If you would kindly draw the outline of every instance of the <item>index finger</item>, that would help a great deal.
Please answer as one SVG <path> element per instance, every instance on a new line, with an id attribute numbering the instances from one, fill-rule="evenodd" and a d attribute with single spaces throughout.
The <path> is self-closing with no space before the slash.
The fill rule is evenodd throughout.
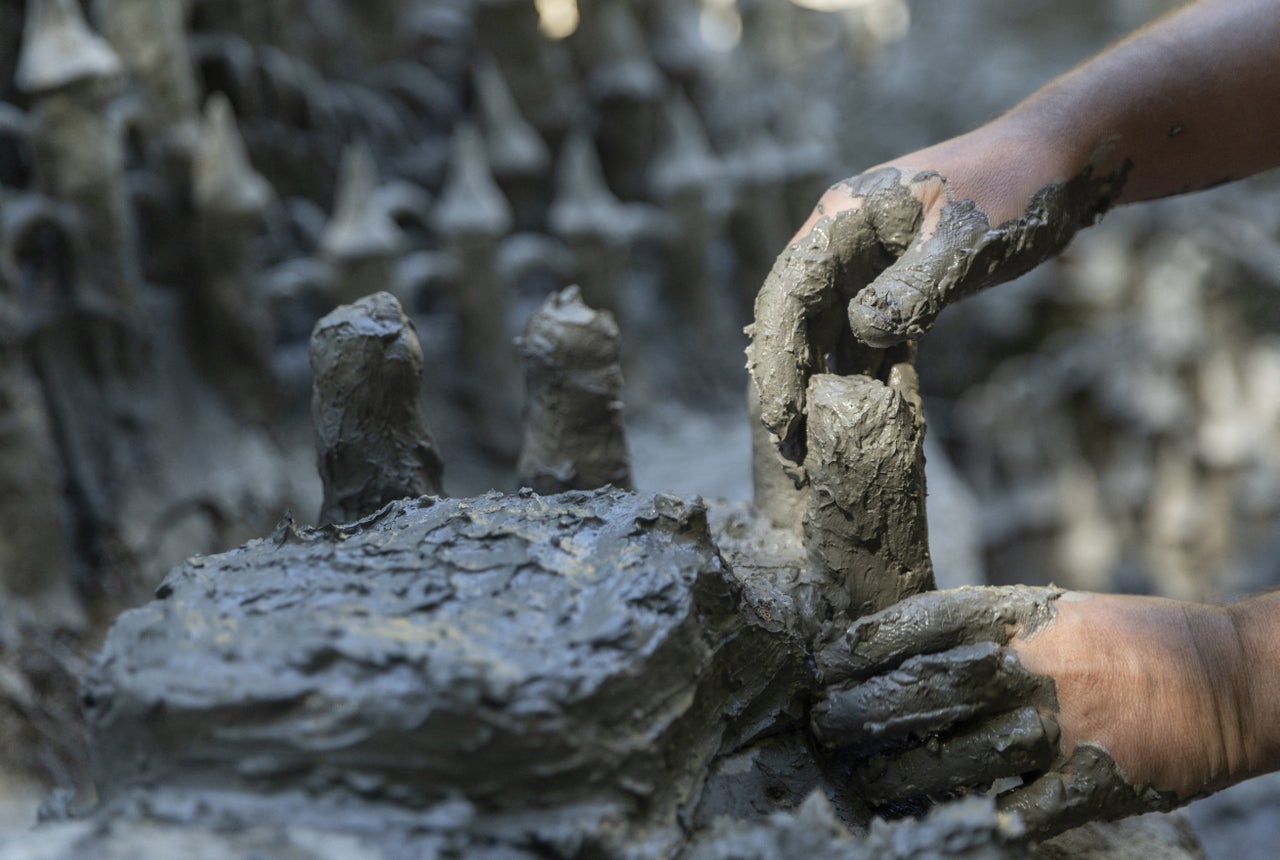
<path id="1" fill-rule="evenodd" d="M 803 460 L 803 420 L 808 379 L 821 362 L 823 344 L 813 343 L 815 323 L 820 314 L 835 308 L 842 296 L 836 285 L 837 272 L 836 245 L 872 246 L 876 237 L 863 208 L 854 208 L 818 219 L 808 233 L 779 256 L 756 298 L 753 324 L 746 329 L 752 340 L 747 348 L 747 365 L 759 396 L 762 423 L 778 437 L 783 454 L 798 462 Z"/>
<path id="2" fill-rule="evenodd" d="M 1052 620 L 1056 598 L 1063 593 L 1062 589 L 1024 586 L 968 586 L 950 590 L 926 592 L 912 596 L 877 613 L 858 619 L 818 651 L 816 657 L 820 680 L 825 684 L 859 681 L 896 668 L 912 655 L 942 652 L 961 645 L 968 645 L 986 641 L 1004 645 L 1017 630 L 1030 633 Z"/>
<path id="3" fill-rule="evenodd" d="M 762 422 L 778 437 L 783 454 L 797 463 L 803 461 L 806 390 L 810 374 L 820 371 L 847 373 L 849 368 L 821 367 L 828 353 L 835 357 L 845 341 L 854 342 L 846 307 L 835 307 L 857 295 L 907 249 L 920 225 L 924 207 L 899 168 L 888 167 L 871 170 L 836 185 L 825 193 L 796 240 L 778 259 L 756 298 L 755 321 L 749 328 L 748 366 L 760 397 Z"/>

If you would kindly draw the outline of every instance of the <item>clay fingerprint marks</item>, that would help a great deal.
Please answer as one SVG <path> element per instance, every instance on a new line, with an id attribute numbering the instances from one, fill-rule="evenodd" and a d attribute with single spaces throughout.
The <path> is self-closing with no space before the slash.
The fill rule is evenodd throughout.
<path id="1" fill-rule="evenodd" d="M 319 523 L 345 523 L 361 518 L 400 498 L 442 494 L 442 463 L 423 415 L 420 394 L 423 359 L 416 331 L 393 296 L 382 291 L 340 307 L 320 320 L 313 331 L 310 353 L 314 376 L 312 412 L 324 498 Z"/>
<path id="2" fill-rule="evenodd" d="M 611 312 L 590 309 L 583 301 L 577 286 L 552 294 L 529 322 L 517 345 L 526 367 L 528 397 L 524 440 L 518 466 L 520 484 L 541 493 L 594 489 L 608 485 L 629 490 L 632 483 L 623 416 L 619 329 Z"/>
<path id="3" fill-rule="evenodd" d="M 810 564 L 836 586 L 830 594 L 834 607 L 853 619 L 882 609 L 908 596 L 934 587 L 927 537 L 923 443 L 924 426 L 916 406 L 897 389 L 868 376 L 819 374 L 810 379 L 808 389 L 808 451 L 804 465 L 810 486 L 804 523 Z"/>

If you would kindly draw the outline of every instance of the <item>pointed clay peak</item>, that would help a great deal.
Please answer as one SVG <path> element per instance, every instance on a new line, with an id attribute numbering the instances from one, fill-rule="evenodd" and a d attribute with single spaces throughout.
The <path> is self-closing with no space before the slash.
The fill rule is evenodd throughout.
<path id="1" fill-rule="evenodd" d="M 347 147 L 344 152 L 339 173 L 334 212 L 321 239 L 321 246 L 326 255 L 335 258 L 360 258 L 395 255 L 402 248 L 403 236 L 379 193 L 377 170 L 371 151 L 365 143 L 361 142 Z"/>
<path id="2" fill-rule="evenodd" d="M 202 128 L 197 143 L 193 167 L 195 200 L 199 209 L 230 214 L 252 215 L 262 211 L 274 197 L 274 191 L 264 178 L 255 171 L 251 165 L 229 101 L 223 93 L 214 92 L 206 103 Z"/>
<path id="3" fill-rule="evenodd" d="M 579 287 L 571 286 L 550 295 L 539 310 L 530 319 L 517 345 L 525 359 L 537 359 L 558 366 L 582 370 L 600 368 L 618 364 L 620 352 L 620 332 L 613 314 L 606 310 L 594 310 L 583 301 Z"/>
<path id="4" fill-rule="evenodd" d="M 664 147 L 653 169 L 653 180 L 660 194 L 664 195 L 674 193 L 687 186 L 713 183 L 718 179 L 719 166 L 710 146 L 704 125 L 696 110 L 682 92 L 676 90 L 668 97 L 665 107 L 665 133 Z"/>
<path id="5" fill-rule="evenodd" d="M 469 121 L 459 125 L 454 135 L 449 172 L 439 203 L 433 213 L 433 222 L 437 231 L 446 236 L 469 235 L 500 237 L 509 232 L 512 222 L 510 205 L 495 182 L 488 163 L 484 142 L 478 129 Z"/>
<path id="6" fill-rule="evenodd" d="M 477 63 L 474 78 L 475 88 L 482 121 L 485 131 L 488 156 L 494 173 L 499 176 L 539 174 L 546 169 L 550 160 L 546 145 L 539 135 L 520 113 L 500 70 L 492 58 L 485 56 Z"/>
<path id="7" fill-rule="evenodd" d="M 624 207 L 607 186 L 596 148 L 590 136 L 581 131 L 575 131 L 565 141 L 560 157 L 556 180 L 556 197 L 548 214 L 553 232 L 563 236 L 609 232 L 624 219 Z"/>
<path id="8" fill-rule="evenodd" d="M 660 98 L 663 79 L 648 53 L 644 33 L 629 4 L 623 0 L 599 0 L 586 11 L 576 40 L 590 70 L 588 78 L 589 87 L 597 97 L 625 97 L 643 101 Z"/>
<path id="9" fill-rule="evenodd" d="M 14 79 L 20 89 L 31 94 L 45 93 L 82 80 L 111 77 L 120 73 L 122 66 L 119 58 L 106 41 L 90 30 L 85 21 L 77 0 L 29 0 L 21 50 Z"/>
<path id="10" fill-rule="evenodd" d="M 660 65 L 670 72 L 680 75 L 695 75 L 707 65 L 712 52 L 700 32 L 700 23 L 703 10 L 700 0 L 658 0 L 650 9 L 653 52 Z"/>

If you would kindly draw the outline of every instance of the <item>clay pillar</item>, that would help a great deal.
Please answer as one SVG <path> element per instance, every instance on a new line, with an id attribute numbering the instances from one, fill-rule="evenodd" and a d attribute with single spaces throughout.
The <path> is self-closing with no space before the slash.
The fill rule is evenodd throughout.
<path id="1" fill-rule="evenodd" d="M 87 27 L 76 0 L 33 0 L 28 3 L 22 48 L 16 73 L 18 87 L 32 96 L 36 127 L 34 144 L 37 182 L 42 192 L 78 206 L 84 218 L 86 259 L 83 271 L 91 273 L 94 285 L 108 297 L 129 308 L 134 304 L 139 278 L 134 253 L 133 230 L 125 196 L 123 143 L 118 124 L 109 104 L 118 87 L 123 66 L 112 48 Z"/>
<path id="2" fill-rule="evenodd" d="M 270 374 L 271 324 L 267 309 L 253 285 L 252 245 L 262 228 L 262 213 L 275 197 L 271 186 L 251 167 L 228 100 L 219 92 L 209 98 L 193 164 L 200 277 L 187 295 L 187 322 L 191 338 L 200 347 L 194 351 L 220 386 L 227 387 L 238 404 L 258 414 L 270 409 Z"/>
<path id="3" fill-rule="evenodd" d="M 588 306 L 610 311 L 627 327 L 627 322 L 618 289 L 627 265 L 629 231 L 632 223 L 625 208 L 607 187 L 594 143 L 585 133 L 576 132 L 568 137 L 561 151 L 556 178 L 556 198 L 550 209 L 549 220 L 552 230 L 572 252 L 576 261 L 576 280 Z"/>
<path id="4" fill-rule="evenodd" d="M 335 270 L 335 303 L 350 303 L 372 293 L 389 289 L 393 280 L 394 268 L 404 245 L 402 232 L 377 194 L 378 178 L 372 154 L 365 144 L 349 146 L 344 153 L 338 179 L 334 212 L 321 238 L 321 255 Z"/>
<path id="5" fill-rule="evenodd" d="M 754 510 L 766 519 L 776 528 L 800 533 L 808 497 L 806 476 L 802 467 L 785 459 L 778 450 L 775 438 L 761 422 L 761 408 L 755 385 L 749 381 L 747 388 L 747 408 L 749 425 L 751 430 L 753 503 Z"/>
<path id="6" fill-rule="evenodd" d="M 198 90 L 186 29 L 187 0 L 98 0 L 96 9 L 104 34 L 120 57 L 133 82 L 141 92 L 144 106 L 142 125 L 149 137 L 173 144 L 188 152 L 193 145 L 199 123 Z"/>
<path id="7" fill-rule="evenodd" d="M 336 309 L 318 322 L 311 339 L 310 356 L 314 377 L 312 412 L 318 456 L 318 468 L 324 487 L 324 499 L 318 520 L 321 524 L 350 522 L 374 512 L 389 502 L 406 497 L 442 494 L 443 466 L 422 412 L 420 392 L 423 358 L 416 331 L 394 297 L 382 291 Z"/>
<path id="8" fill-rule="evenodd" d="M 553 145 L 563 137 L 573 117 L 579 110 L 582 89 L 574 74 L 572 59 L 564 42 L 550 40 L 539 30 L 539 17 L 534 3 L 529 0 L 482 0 L 476 5 L 474 22 L 480 48 L 494 58 L 522 114 L 545 140 Z"/>
<path id="9" fill-rule="evenodd" d="M 569 39 L 580 67 L 586 70 L 586 89 L 597 114 L 596 141 L 610 186 L 624 201 L 647 200 L 650 165 L 658 147 L 665 80 L 649 55 L 644 33 L 626 0 L 595 0 L 581 6 L 581 26 Z"/>
<path id="10" fill-rule="evenodd" d="M 835 587 L 827 595 L 834 609 L 853 619 L 882 609 L 912 594 L 934 588 L 926 521 L 922 415 L 913 392 L 914 371 L 905 363 L 890 370 L 889 385 L 866 375 L 814 375 L 809 382 L 805 470 L 810 484 L 804 523 L 810 567 Z"/>
<path id="11" fill-rule="evenodd" d="M 623 423 L 622 373 L 619 361 L 620 337 L 616 323 L 609 312 L 593 310 L 583 303 L 576 286 L 551 295 L 538 313 L 531 318 L 519 345 L 526 367 L 528 395 L 524 443 L 518 466 L 520 483 L 544 494 L 573 489 L 590 490 L 609 484 L 629 490 L 631 486 L 629 459 Z"/>
<path id="12" fill-rule="evenodd" d="M 197 263 L 190 238 L 193 231 L 190 191 L 193 153 L 198 144 L 200 125 L 199 90 L 186 27 L 189 0 L 96 0 L 96 18 L 127 71 L 138 108 L 132 116 L 148 179 L 145 192 L 132 194 L 133 214 L 138 231 L 147 239 L 141 246 L 140 263 L 144 280 L 154 283 L 184 283 Z"/>
<path id="13" fill-rule="evenodd" d="M 547 182 L 550 157 L 546 144 L 535 129 L 524 119 L 498 66 L 492 59 L 486 57 L 476 63 L 473 77 L 475 94 L 490 163 L 496 181 L 512 207 L 515 231 L 538 230 L 544 222 L 547 203 L 551 190 Z"/>
<path id="14" fill-rule="evenodd" d="M 650 171 L 655 198 L 674 221 L 665 241 L 666 270 L 662 286 L 665 305 L 676 313 L 672 316 L 702 344 L 697 352 L 703 356 L 734 352 L 724 348 L 740 335 L 731 309 L 719 294 L 710 270 L 710 254 L 723 230 L 729 201 L 723 167 L 712 153 L 701 120 L 687 99 L 675 92 L 666 100 L 664 146 Z"/>
<path id="15" fill-rule="evenodd" d="M 12 298 L 8 272 L 0 271 L 0 510 L 5 527 L 0 534 L 0 600 L 10 606 L 14 600 L 32 603 L 46 625 L 78 627 L 83 620 L 70 576 L 71 527 L 65 510 L 65 477 L 53 438 L 53 428 L 37 381 L 22 356 L 22 311 Z"/>
<path id="16" fill-rule="evenodd" d="M 464 125 L 456 132 L 448 178 L 439 202 L 432 214 L 433 225 L 457 265 L 457 277 L 451 286 L 458 319 L 463 365 L 471 383 L 465 387 L 476 399 L 472 402 L 485 444 L 499 454 L 514 457 L 519 447 L 517 424 L 520 398 L 519 364 L 508 328 L 510 291 L 497 266 L 499 246 L 512 227 L 511 209 L 492 177 L 479 133 L 472 125 Z"/>

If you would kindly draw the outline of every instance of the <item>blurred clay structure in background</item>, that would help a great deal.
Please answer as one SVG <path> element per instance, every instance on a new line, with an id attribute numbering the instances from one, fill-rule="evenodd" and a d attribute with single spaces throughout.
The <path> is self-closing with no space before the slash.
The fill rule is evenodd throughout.
<path id="1" fill-rule="evenodd" d="M 746 621 L 691 585 L 688 603 L 753 644 L 786 691 L 758 692 L 774 737 L 749 723 L 691 754 L 694 771 L 666 774 L 681 791 L 701 791 L 695 828 L 710 833 L 718 813 L 741 815 L 742 798 L 772 796 L 759 776 L 786 762 L 817 768 L 794 715 L 805 673 L 791 659 L 805 651 L 816 615 L 844 610 L 811 546 L 821 511 L 810 476 L 783 473 L 766 440 L 757 440 L 757 508 L 594 490 L 630 482 L 620 408 L 641 416 L 659 404 L 737 406 L 752 297 L 781 249 L 827 183 L 993 113 L 1066 64 L 1169 4 L 1086 3 L 1072 18 L 1059 58 L 1027 41 L 1023 53 L 975 66 L 972 99 L 921 97 L 970 65 L 954 34 L 980 32 L 985 44 L 1031 40 L 1046 3 L 952 9 L 938 0 L 911 6 L 910 29 L 932 49 L 893 57 L 906 32 L 906 3 L 875 0 L 854 13 L 816 13 L 779 0 L 581 0 L 575 30 L 561 39 L 529 0 L 0 0 L 0 767 L 16 784 L 83 791 L 92 782 L 76 684 L 119 610 L 144 603 L 168 573 L 181 582 L 199 581 L 199 558 L 266 535 L 270 548 L 303 555 L 338 549 L 341 522 L 312 533 L 293 525 L 320 509 L 313 431 L 312 330 L 325 315 L 384 292 L 419 367 L 389 399 L 413 399 L 422 412 L 405 420 L 421 469 L 334 522 L 376 511 L 402 491 L 512 494 L 535 476 L 566 476 L 553 427 L 535 431 L 550 373 L 535 354 L 536 312 L 576 283 L 589 311 L 612 314 L 615 355 L 582 414 L 610 413 L 598 460 L 566 517 L 626 511 L 661 541 L 664 529 L 693 534 L 687 549 L 714 584 L 745 590 Z M 1201 198 L 1111 216 L 1030 278 L 949 310 L 917 358 L 930 437 L 932 566 L 996 581 L 1218 598 L 1280 582 L 1280 208 L 1268 178 Z M 919 832 L 857 830 L 860 812 L 804 799 L 825 776 L 808 769 L 772 803 L 760 801 L 751 848 L 891 856 L 875 846 L 927 844 L 978 822 L 972 855 L 1000 857 L 1006 835 L 981 806 Z M 461 806 L 443 810 L 432 827 L 502 845 Z M 449 561 L 456 569 L 521 570 L 508 543 L 496 562 L 478 549 Z M 660 832 L 680 842 L 632 797 L 631 835 Z M 732 857 L 732 827 L 689 856 Z M 351 771 L 356 793 L 381 792 L 376 777 Z M 573 834 L 536 837 L 574 857 Z M 345 393 L 315 391 L 318 403 L 343 406 Z M 929 547 L 914 542 L 922 578 Z"/>

